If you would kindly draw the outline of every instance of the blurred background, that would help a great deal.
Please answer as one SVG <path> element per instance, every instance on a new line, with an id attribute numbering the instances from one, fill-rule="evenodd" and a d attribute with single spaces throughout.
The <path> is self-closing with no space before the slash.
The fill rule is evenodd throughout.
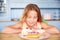
<path id="1" fill-rule="evenodd" d="M 24 9 L 26 5 L 30 3 L 37 4 L 41 10 L 42 17 L 46 20 L 48 24 L 56 26 L 56 29 L 57 27 L 60 31 L 60 0 L 0 0 L 0 33 L 3 29 L 4 28 L 8 25 L 10 25 L 14 24 L 20 19 Z"/>

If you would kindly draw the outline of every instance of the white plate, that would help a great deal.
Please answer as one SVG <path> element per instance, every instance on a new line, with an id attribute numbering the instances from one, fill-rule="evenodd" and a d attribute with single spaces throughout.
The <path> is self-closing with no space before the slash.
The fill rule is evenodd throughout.
<path id="1" fill-rule="evenodd" d="M 20 37 L 25 39 L 28 40 L 40 40 L 42 38 L 29 38 L 26 36 L 20 36 Z"/>
<path id="2" fill-rule="evenodd" d="M 24 36 L 20 35 L 20 37 L 25 39 L 28 40 L 39 40 L 44 39 L 49 37 L 51 36 L 49 36 L 45 35 L 47 36 L 42 36 L 38 38 L 29 38 L 26 36 Z"/>
<path id="3" fill-rule="evenodd" d="M 28 38 L 27 36 L 19 35 L 20 37 L 25 39 L 28 40 L 40 40 L 50 37 L 50 36 L 51 35 L 47 34 L 45 35 L 44 35 L 38 38 Z"/>

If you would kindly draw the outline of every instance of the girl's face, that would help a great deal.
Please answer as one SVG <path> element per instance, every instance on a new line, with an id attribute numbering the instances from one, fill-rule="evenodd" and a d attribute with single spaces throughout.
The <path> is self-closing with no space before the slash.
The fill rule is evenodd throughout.
<path id="1" fill-rule="evenodd" d="M 37 16 L 37 12 L 33 10 L 29 11 L 27 14 L 26 23 L 30 26 L 34 26 L 37 22 L 38 17 Z"/>

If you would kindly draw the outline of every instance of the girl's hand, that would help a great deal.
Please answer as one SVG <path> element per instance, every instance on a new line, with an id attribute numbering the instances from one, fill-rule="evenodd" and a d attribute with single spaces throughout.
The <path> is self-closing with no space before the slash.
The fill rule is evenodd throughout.
<path id="1" fill-rule="evenodd" d="M 43 39 L 48 38 L 52 35 L 48 33 L 46 31 L 40 38 Z"/>

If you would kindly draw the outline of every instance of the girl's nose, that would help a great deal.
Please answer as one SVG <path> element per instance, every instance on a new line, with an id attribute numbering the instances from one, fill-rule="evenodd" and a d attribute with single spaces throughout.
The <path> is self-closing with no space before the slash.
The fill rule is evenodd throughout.
<path id="1" fill-rule="evenodd" d="M 31 17 L 31 21 L 34 21 L 33 17 L 32 19 Z"/>

